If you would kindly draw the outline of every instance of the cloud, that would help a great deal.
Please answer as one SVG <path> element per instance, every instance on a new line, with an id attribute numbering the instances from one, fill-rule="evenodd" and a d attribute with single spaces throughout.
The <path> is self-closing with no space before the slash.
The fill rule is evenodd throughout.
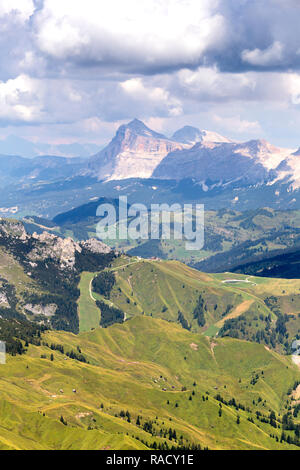
<path id="1" fill-rule="evenodd" d="M 144 107 L 148 108 L 148 113 L 150 106 L 154 112 L 154 110 L 160 110 L 160 115 L 167 114 L 171 116 L 179 116 L 182 112 L 182 108 L 180 100 L 171 96 L 170 92 L 161 87 L 146 86 L 141 78 L 132 78 L 121 83 L 120 86 L 127 96 L 131 98 L 132 103 L 140 104 Z"/>
<path id="2" fill-rule="evenodd" d="M 288 90 L 289 91 L 290 97 L 292 104 L 296 105 L 300 105 L 300 75 L 296 74 L 290 74 L 286 77 Z"/>
<path id="3" fill-rule="evenodd" d="M 264 50 L 257 49 L 251 50 L 246 50 L 242 51 L 242 59 L 243 61 L 253 65 L 264 66 L 279 64 L 281 63 L 283 56 L 283 45 L 279 41 L 275 41 L 271 46 Z"/>
<path id="4" fill-rule="evenodd" d="M 208 101 L 226 101 L 236 99 L 250 99 L 253 95 L 256 85 L 256 80 L 253 74 L 242 74 L 220 73 L 217 68 L 201 67 L 193 71 L 186 69 L 179 71 L 174 77 L 173 83 L 175 87 L 178 87 L 178 93 L 182 93 L 187 98 Z"/>
<path id="5" fill-rule="evenodd" d="M 5 82 L 0 82 L 0 120 L 7 122 L 32 122 L 40 119 L 42 115 L 42 110 L 40 104 L 40 99 L 37 81 L 25 75 L 20 75 L 14 79 L 10 79 Z"/>
<path id="6" fill-rule="evenodd" d="M 63 60 L 89 67 L 98 66 L 122 67 L 122 70 L 151 72 L 156 69 L 178 68 L 184 65 L 197 65 L 201 60 L 205 50 L 211 45 L 222 41 L 223 18 L 216 10 L 218 0 L 150 0 L 111 0 L 107 3 L 93 0 L 72 0 L 72 9 L 67 1 L 55 0 L 44 0 L 44 6 L 35 16 L 35 34 L 36 44 L 40 51 L 54 59 Z"/>
<path id="7" fill-rule="evenodd" d="M 33 14 L 35 10 L 35 6 L 33 0 L 17 0 L 17 2 L 13 2 L 12 0 L 0 0 L 0 17 L 8 15 L 13 15 L 17 21 L 21 21 L 23 22 L 29 19 Z"/>
<path id="8" fill-rule="evenodd" d="M 96 0 L 64 0 L 0 0 L 0 126 L 18 126 L 28 130 L 36 126 L 53 136 L 54 127 L 62 139 L 64 131 L 69 137 L 73 125 L 74 135 L 105 136 L 119 123 L 137 116 L 163 131 L 164 126 L 169 130 L 178 123 L 188 124 L 190 115 L 193 122 L 197 122 L 196 116 L 208 116 L 209 124 L 221 130 L 232 129 L 242 135 L 260 133 L 267 128 L 271 134 L 276 113 L 291 117 L 292 123 L 299 122 L 297 115 L 300 108 L 300 36 L 298 23 L 300 4 L 298 0 L 180 0 L 111 0 L 107 2 Z M 280 123 L 278 118 L 278 126 L 287 135 L 290 120 Z M 293 124 L 293 132 L 298 140 L 297 126 Z M 279 132 L 276 127 L 275 139 Z"/>
<path id="9" fill-rule="evenodd" d="M 244 134 L 247 133 L 247 134 L 252 133 L 256 135 L 262 131 L 259 121 L 250 121 L 243 119 L 239 116 L 223 117 L 225 116 L 213 115 L 213 120 L 217 123 L 215 124 L 221 125 L 224 130 L 230 131 L 230 133 Z"/>

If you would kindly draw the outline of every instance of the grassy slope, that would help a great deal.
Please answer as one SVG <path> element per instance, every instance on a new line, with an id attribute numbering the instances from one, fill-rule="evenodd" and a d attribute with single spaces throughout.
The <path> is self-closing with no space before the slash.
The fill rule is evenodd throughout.
<path id="1" fill-rule="evenodd" d="M 83 272 L 81 278 L 79 286 L 80 292 L 80 297 L 78 301 L 79 326 L 80 332 L 90 331 L 90 330 L 98 327 L 100 321 L 101 313 L 96 304 L 95 300 L 105 300 L 98 293 L 92 292 L 92 288 L 91 283 L 93 279 L 97 273 Z M 112 270 L 115 272 L 132 263 L 135 263 L 136 260 L 132 260 L 126 257 L 122 257 L 116 259 L 113 264 Z"/>
<path id="2" fill-rule="evenodd" d="M 20 296 L 25 287 L 29 290 L 39 290 L 34 282 L 27 273 L 25 273 L 22 267 L 13 256 L 8 253 L 7 251 L 0 247 L 0 277 L 4 278 L 11 284 L 15 287 L 17 295 Z"/>
<path id="3" fill-rule="evenodd" d="M 238 274 L 225 273 L 221 274 L 210 274 L 202 273 L 176 261 L 155 261 L 132 259 L 132 264 L 128 265 L 128 259 L 124 257 L 122 266 L 122 258 L 117 261 L 118 265 L 112 268 L 116 275 L 116 284 L 111 294 L 110 301 L 117 307 L 125 312 L 127 318 L 142 314 L 171 321 L 177 322 L 179 309 L 184 315 L 194 332 L 201 330 L 208 335 L 215 335 L 226 319 L 233 318 L 249 312 L 253 315 L 270 315 L 276 322 L 276 316 L 265 304 L 264 299 L 273 295 L 280 296 L 280 309 L 282 313 L 300 313 L 300 280 L 293 280 L 262 278 L 251 277 Z M 95 311 L 95 302 L 90 298 L 87 286 L 87 276 L 90 280 L 92 275 L 83 274 L 80 286 L 82 294 L 80 304 L 86 308 L 80 308 L 81 324 L 85 326 L 80 331 L 86 331 L 89 319 L 93 314 L 96 319 L 93 326 L 97 323 L 99 313 Z M 205 300 L 206 309 L 205 313 L 206 323 L 205 328 L 200 328 L 192 315 L 200 294 Z M 240 279 L 241 282 L 227 283 L 221 281 Z M 297 315 L 295 315 L 295 334 L 297 331 Z M 102 298 L 94 293 L 94 297 Z"/>
<path id="4" fill-rule="evenodd" d="M 96 273 L 83 272 L 81 276 L 80 287 L 79 285 L 81 294 L 78 302 L 79 324 L 79 328 L 81 332 L 88 331 L 99 326 L 100 318 L 100 310 L 97 308 L 96 303 L 91 297 L 90 292 L 90 284 L 92 280 Z M 93 298 L 96 295 L 92 293 Z"/>
<path id="5" fill-rule="evenodd" d="M 1 366 L 0 391 L 1 396 L 0 417 L 0 448 L 30 448 L 86 449 L 91 448 L 136 449 L 145 447 L 135 436 L 148 442 L 160 440 L 135 425 L 137 414 L 142 415 L 142 425 L 145 420 L 153 419 L 155 429 L 174 427 L 178 436 L 183 435 L 184 439 L 213 448 L 247 449 L 266 448 L 294 448 L 285 444 L 281 444 L 269 437 L 270 433 L 280 436 L 280 431 L 255 420 L 254 411 L 259 410 L 267 414 L 271 408 L 280 413 L 289 388 L 300 375 L 288 357 L 281 357 L 259 345 L 231 339 L 217 339 L 212 342 L 201 334 L 193 334 L 172 323 L 140 316 L 119 325 L 115 325 L 107 329 L 99 329 L 78 335 L 59 332 L 47 332 L 44 338 L 49 344 L 53 342 L 66 345 L 64 350 L 80 348 L 91 364 L 85 364 L 66 358 L 60 353 L 54 350 L 54 362 L 49 360 L 51 350 L 46 347 L 38 348 L 31 345 L 26 356 L 8 358 L 7 365 Z M 218 416 L 219 404 L 213 397 L 217 393 L 216 389 L 227 399 L 233 396 L 245 405 L 251 407 L 252 412 L 238 411 L 242 422 L 236 424 L 237 412 L 233 407 L 223 406 L 222 418 Z M 131 424 L 114 415 L 122 409 L 130 411 L 132 418 Z M 264 371 L 255 385 L 250 384 L 252 375 Z M 59 421 L 60 415 L 69 423 L 66 427 Z M 208 400 L 203 401 L 201 397 L 209 391 Z M 254 418 L 254 425 L 247 420 L 248 415 Z M 40 359 L 41 352 L 47 355 L 47 359 Z M 256 402 L 260 395 L 262 403 Z M 195 393 L 189 401 L 193 389 Z M 188 390 L 182 391 L 183 385 Z M 254 398 L 256 405 L 251 404 Z"/>

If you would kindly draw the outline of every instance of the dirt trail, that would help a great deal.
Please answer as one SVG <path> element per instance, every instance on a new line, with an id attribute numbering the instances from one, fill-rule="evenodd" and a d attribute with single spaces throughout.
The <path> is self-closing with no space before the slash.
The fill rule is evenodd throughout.
<path id="1" fill-rule="evenodd" d="M 218 322 L 216 324 L 217 327 L 221 328 L 226 320 L 239 317 L 241 315 L 248 310 L 251 305 L 253 304 L 254 300 L 252 299 L 250 300 L 246 300 L 244 301 L 240 304 L 231 312 L 221 320 Z"/>
<path id="2" fill-rule="evenodd" d="M 109 271 L 116 271 L 133 264 L 140 262 L 142 260 L 137 260 L 132 262 L 131 262 L 124 265 L 121 265 L 115 268 L 110 268 Z M 93 280 L 96 275 L 95 273 L 95 276 L 90 280 L 89 287 L 89 294 L 91 299 L 95 302 L 96 302 L 96 300 L 93 296 L 92 293 L 92 284 Z"/>

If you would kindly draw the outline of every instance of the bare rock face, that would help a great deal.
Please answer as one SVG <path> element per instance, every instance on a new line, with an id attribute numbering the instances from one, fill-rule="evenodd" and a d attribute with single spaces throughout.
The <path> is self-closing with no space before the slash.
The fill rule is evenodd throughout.
<path id="1" fill-rule="evenodd" d="M 107 245 L 100 241 L 94 238 L 92 238 L 88 240 L 80 243 L 80 246 L 85 249 L 93 253 L 109 253 L 111 250 L 111 248 Z"/>
<path id="2" fill-rule="evenodd" d="M 35 233 L 31 235 L 27 234 L 22 223 L 16 220 L 0 219 L 0 238 L 4 238 L 14 245 L 18 242 L 18 246 L 17 250 L 21 250 L 26 260 L 27 265 L 27 269 L 36 268 L 39 261 L 51 260 L 59 265 L 60 269 L 75 269 L 76 259 L 76 254 L 80 254 L 83 249 L 95 254 L 109 253 L 112 249 L 104 243 L 94 238 L 78 243 L 70 238 L 62 238 L 46 231 L 41 234 Z M 29 271 L 27 274 L 32 275 Z"/>
<path id="3" fill-rule="evenodd" d="M 27 234 L 23 224 L 22 223 L 15 220 L 6 219 L 4 218 L 0 218 L 0 236 L 5 237 L 11 238 L 12 237 L 18 239 L 22 241 L 25 241 L 29 239 L 29 235 Z"/>
<path id="4" fill-rule="evenodd" d="M 228 143 L 233 141 L 217 133 L 205 130 L 200 130 L 197 128 L 190 126 L 185 126 L 178 130 L 173 134 L 172 139 L 178 142 L 186 143 L 187 144 L 194 145 L 199 142 L 219 142 Z"/>
<path id="5" fill-rule="evenodd" d="M 56 304 L 40 305 L 39 304 L 35 305 L 30 304 L 26 304 L 24 307 L 25 312 L 29 312 L 33 314 L 34 315 L 43 315 L 47 317 L 50 317 L 54 315 L 57 309 L 57 305 Z"/>
<path id="6" fill-rule="evenodd" d="M 0 290 L 0 304 L 1 306 L 5 306 L 9 307 L 9 303 L 6 295 L 5 292 L 1 292 Z"/>
<path id="7" fill-rule="evenodd" d="M 49 258 L 59 263 L 61 268 L 73 268 L 75 264 L 76 258 L 75 260 L 76 252 L 80 253 L 82 249 L 80 245 L 69 238 L 64 239 L 54 235 L 47 232 L 43 232 L 43 233 L 39 235 L 35 233 L 32 236 L 37 242 L 35 246 L 28 256 L 29 259 L 34 262 L 34 261 L 43 260 Z"/>
<path id="8" fill-rule="evenodd" d="M 169 139 L 163 135 L 151 130 L 140 121 L 135 119 L 127 125 L 124 125 L 119 128 L 114 138 L 107 147 L 90 159 L 88 173 L 103 180 L 117 180 L 136 177 L 141 178 L 150 178 L 154 170 L 164 157 L 170 152 L 177 150 L 181 150 L 188 147 L 188 145 Z"/>
<path id="9" fill-rule="evenodd" d="M 292 149 L 278 148 L 262 139 L 258 139 L 245 142 L 235 142 L 217 133 L 189 126 L 185 126 L 177 131 L 169 138 L 150 129 L 139 120 L 135 119 L 127 125 L 122 125 L 108 146 L 90 159 L 86 174 L 96 177 L 100 180 L 118 180 L 132 178 L 153 178 L 174 180 L 191 179 L 195 180 L 204 185 L 209 181 L 212 185 L 220 187 L 224 184 L 239 182 L 252 185 L 270 183 L 279 180 L 290 182 L 292 190 L 300 187 L 300 149 L 294 153 Z"/>

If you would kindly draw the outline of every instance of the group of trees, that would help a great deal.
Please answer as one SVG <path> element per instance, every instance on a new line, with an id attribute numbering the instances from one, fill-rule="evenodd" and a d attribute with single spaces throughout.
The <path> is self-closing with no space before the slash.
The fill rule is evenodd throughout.
<path id="1" fill-rule="evenodd" d="M 184 329 L 190 330 L 191 327 L 190 326 L 188 323 L 188 322 L 185 318 L 182 312 L 180 311 L 178 311 L 178 320 L 181 324 Z"/>
<path id="2" fill-rule="evenodd" d="M 274 349 L 279 347 L 283 352 L 290 353 L 290 346 L 289 337 L 286 325 L 290 319 L 289 315 L 277 313 L 277 319 L 275 325 L 272 324 L 271 314 L 266 315 L 250 313 L 246 316 L 241 314 L 239 317 L 230 319 L 225 321 L 223 326 L 219 332 L 220 337 L 228 336 L 239 339 L 243 339 L 254 342 L 266 344 L 268 346 Z"/>
<path id="3" fill-rule="evenodd" d="M 100 326 L 105 327 L 111 326 L 115 323 L 123 323 L 125 317 L 124 312 L 117 308 L 109 306 L 108 304 L 102 301 L 97 300 L 96 303 L 97 307 L 101 310 L 101 313 Z"/>
<path id="4" fill-rule="evenodd" d="M 39 316 L 34 317 L 33 320 L 44 321 L 45 324 L 49 322 L 54 329 L 63 330 L 78 333 L 79 329 L 78 307 L 77 303 L 80 293 L 78 286 L 81 272 L 86 271 L 92 272 L 101 270 L 110 265 L 115 256 L 114 252 L 104 253 L 95 253 L 85 248 L 82 249 L 81 253 L 75 252 L 75 264 L 72 268 L 66 267 L 62 267 L 59 260 L 46 255 L 44 259 L 36 259 L 34 263 L 29 263 L 28 254 L 34 249 L 42 253 L 41 242 L 32 237 L 28 237 L 25 241 L 11 234 L 1 234 L 0 244 L 21 264 L 26 272 L 30 272 L 31 278 L 35 281 L 36 289 L 29 292 L 25 290 L 22 294 L 23 300 L 23 305 L 30 303 L 33 305 L 40 305 L 55 304 L 57 307 L 55 313 L 50 319 L 45 317 Z M 5 293 L 9 300 L 10 308 L 5 308 L 4 314 L 0 313 L 1 317 L 20 318 L 24 318 L 18 306 L 19 300 L 16 299 L 13 286 L 9 286 L 5 280 L 1 280 L 2 290 L 5 286 Z"/>
<path id="5" fill-rule="evenodd" d="M 197 321 L 199 326 L 202 327 L 205 325 L 206 321 L 204 311 L 205 309 L 204 304 L 204 300 L 200 294 L 195 308 L 193 312 L 193 318 L 198 320 Z"/>
<path id="6" fill-rule="evenodd" d="M 235 400 L 237 399 L 233 398 L 227 401 L 219 394 L 218 393 L 215 397 L 216 400 L 223 404 L 227 406 L 231 406 L 235 408 L 237 410 L 235 411 L 241 410 L 245 411 L 246 409 L 246 407 L 240 403 Z M 248 411 L 250 410 L 248 409 L 247 409 Z"/>
<path id="7" fill-rule="evenodd" d="M 114 273 L 110 271 L 102 271 L 96 276 L 94 278 L 92 282 L 93 291 L 109 299 L 110 297 L 111 292 L 114 286 L 116 281 Z"/>
<path id="8" fill-rule="evenodd" d="M 32 344 L 38 346 L 41 344 L 41 333 L 47 329 L 47 327 L 30 322 L 25 320 L 5 319 L 0 319 L 0 340 L 6 343 L 6 352 L 11 355 L 24 354 L 26 351 L 29 344 Z"/>

